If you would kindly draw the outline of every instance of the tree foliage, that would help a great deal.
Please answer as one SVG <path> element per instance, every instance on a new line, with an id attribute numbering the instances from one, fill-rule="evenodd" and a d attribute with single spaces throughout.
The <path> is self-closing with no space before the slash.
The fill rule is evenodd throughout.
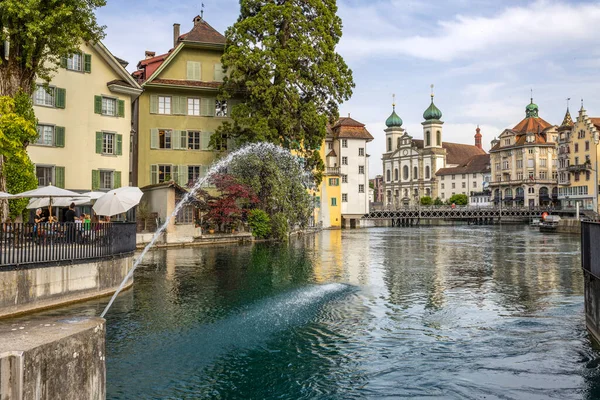
<path id="1" fill-rule="evenodd" d="M 79 51 L 80 42 L 96 42 L 103 38 L 104 27 L 98 25 L 95 14 L 96 9 L 106 4 L 106 0 L 1 0 L 0 5 L 0 46 L 3 51 L 8 44 L 8 59 L 4 58 L 4 50 L 0 56 L 0 95 L 14 96 L 20 88 L 31 95 L 36 77 L 49 81 L 61 58 L 69 56 Z"/>
<path id="2" fill-rule="evenodd" d="M 260 154 L 249 153 L 235 157 L 228 167 L 228 173 L 233 176 L 241 183 L 249 186 L 258 197 L 258 207 L 268 214 L 272 223 L 272 234 L 279 238 L 286 236 L 291 226 L 305 227 L 312 213 L 312 200 L 305 186 L 305 174 L 301 165 L 295 157 L 274 152 L 265 152 Z M 285 233 L 281 234 L 284 224 L 286 228 Z"/>
<path id="3" fill-rule="evenodd" d="M 258 200 L 258 198 L 249 186 L 238 183 L 233 176 L 226 174 L 216 174 L 209 180 L 214 184 L 221 195 L 208 201 L 209 206 L 209 210 L 205 218 L 210 222 L 223 228 L 233 228 L 235 224 L 243 218 L 250 208 L 254 206 Z"/>
<path id="4" fill-rule="evenodd" d="M 6 96 L 0 97 L 0 155 L 3 161 L 0 165 L 0 187 L 10 193 L 17 193 L 35 188 L 37 184 L 34 167 L 26 151 L 26 145 L 37 138 L 36 124 L 37 124 L 30 97 L 20 90 L 14 98 Z M 28 202 L 28 199 L 9 200 L 9 217 L 15 218 L 23 213 Z M 1 213 L 2 218 L 6 217 L 7 210 L 4 204 Z"/>
<path id="5" fill-rule="evenodd" d="M 468 203 L 468 199 L 467 195 L 463 194 L 455 194 L 448 199 L 448 204 L 463 205 L 467 205 Z"/>
<path id="6" fill-rule="evenodd" d="M 248 224 L 252 230 L 253 236 L 257 238 L 266 238 L 270 236 L 271 230 L 271 221 L 268 214 L 264 210 L 258 209 L 253 209 L 248 214 Z"/>
<path id="7" fill-rule="evenodd" d="M 433 203 L 433 205 L 438 206 L 440 206 L 444 204 L 444 202 L 438 197 L 436 197 Z"/>
<path id="8" fill-rule="evenodd" d="M 425 206 L 432 205 L 433 203 L 433 201 L 431 197 L 429 196 L 422 196 L 420 200 L 420 204 Z"/>
<path id="9" fill-rule="evenodd" d="M 277 144 L 290 149 L 296 149 L 306 160 L 307 169 L 323 170 L 323 164 L 318 152 L 326 133 L 326 125 L 338 118 L 338 104 L 346 100 L 351 96 L 354 85 L 351 71 L 335 49 L 342 35 L 342 20 L 336 15 L 337 9 L 336 0 L 240 0 L 241 13 L 236 23 L 226 31 L 227 45 L 221 63 L 230 72 L 223 85 L 222 98 L 231 98 L 241 93 L 244 97 L 244 102 L 231 109 L 232 122 L 224 122 L 213 137 L 215 141 L 224 134 L 235 138 L 238 143 L 265 141 Z"/>

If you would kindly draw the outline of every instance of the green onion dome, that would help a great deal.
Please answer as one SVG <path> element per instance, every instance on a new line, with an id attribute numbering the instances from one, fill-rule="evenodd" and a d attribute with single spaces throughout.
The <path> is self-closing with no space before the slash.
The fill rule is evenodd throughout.
<path id="1" fill-rule="evenodd" d="M 538 118 L 538 113 L 539 109 L 537 104 L 533 103 L 533 99 L 531 99 L 531 103 L 526 106 L 526 116 L 527 118 L 531 117 Z"/>
<path id="2" fill-rule="evenodd" d="M 388 128 L 395 127 L 401 127 L 403 123 L 402 119 L 395 113 L 395 105 L 393 105 L 393 111 L 386 121 L 386 124 Z"/>
<path id="3" fill-rule="evenodd" d="M 431 96 L 431 102 L 430 106 L 426 109 L 423 115 L 423 118 L 428 121 L 431 120 L 440 120 L 442 116 L 442 112 L 437 108 L 433 102 L 433 93 Z"/>

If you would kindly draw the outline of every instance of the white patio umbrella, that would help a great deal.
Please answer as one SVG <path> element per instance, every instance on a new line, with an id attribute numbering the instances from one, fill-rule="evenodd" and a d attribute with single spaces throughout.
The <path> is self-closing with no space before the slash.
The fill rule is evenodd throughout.
<path id="1" fill-rule="evenodd" d="M 130 209 L 138 204 L 143 196 L 143 192 L 137 187 L 121 187 L 123 188 L 114 189 L 108 192 L 97 200 L 92 208 L 98 215 L 107 216 L 111 216 L 120 214 L 126 212 Z"/>
<path id="2" fill-rule="evenodd" d="M 8 193 L 4 192 L 1 192 L 0 190 L 0 200 L 3 200 L 13 198 L 14 196 Z"/>
<path id="3" fill-rule="evenodd" d="M 60 188 L 55 186 L 50 185 L 42 187 L 36 189 L 20 193 L 14 195 L 13 198 L 47 198 L 50 215 L 52 215 L 52 207 L 54 204 L 54 199 L 59 198 L 65 198 L 80 197 L 82 196 L 78 193 Z"/>

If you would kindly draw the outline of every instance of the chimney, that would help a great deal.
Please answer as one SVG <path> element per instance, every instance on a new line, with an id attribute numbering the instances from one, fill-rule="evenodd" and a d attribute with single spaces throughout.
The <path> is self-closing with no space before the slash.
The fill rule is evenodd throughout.
<path id="1" fill-rule="evenodd" d="M 350 118 L 350 113 L 348 113 L 348 118 Z"/>
<path id="2" fill-rule="evenodd" d="M 475 146 L 479 148 L 480 149 L 482 149 L 482 134 L 481 136 L 479 125 L 478 125 L 476 129 L 475 140 Z"/>
<path id="3" fill-rule="evenodd" d="M 178 39 L 180 35 L 180 24 L 178 23 L 174 23 L 173 26 L 173 47 L 176 47 L 178 42 Z"/>
<path id="4" fill-rule="evenodd" d="M 145 59 L 153 58 L 155 56 L 155 52 L 146 50 L 145 53 Z"/>

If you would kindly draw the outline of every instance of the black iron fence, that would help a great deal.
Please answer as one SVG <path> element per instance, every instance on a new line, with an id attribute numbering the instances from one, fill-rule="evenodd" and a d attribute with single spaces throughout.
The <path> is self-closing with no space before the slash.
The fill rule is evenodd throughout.
<path id="1" fill-rule="evenodd" d="M 600 279 L 600 222 L 585 221 L 581 221 L 581 254 L 582 268 L 594 276 Z"/>
<path id="2" fill-rule="evenodd" d="M 1 224 L 0 239 L 0 266 L 15 266 L 101 258 L 133 252 L 136 247 L 136 223 L 82 223 L 43 223 L 39 224 L 17 223 L 7 223 Z"/>

